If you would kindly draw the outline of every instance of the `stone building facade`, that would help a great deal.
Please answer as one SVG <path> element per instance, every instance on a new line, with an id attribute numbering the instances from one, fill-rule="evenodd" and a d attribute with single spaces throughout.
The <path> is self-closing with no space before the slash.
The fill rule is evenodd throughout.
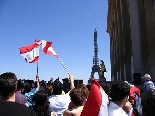
<path id="1" fill-rule="evenodd" d="M 108 34 L 109 32 L 110 38 L 110 47 L 111 69 L 111 80 L 113 81 L 122 80 L 133 81 L 134 77 L 133 76 L 134 73 L 140 73 L 142 77 L 145 73 L 146 73 L 150 74 L 152 78 L 153 81 L 155 81 L 155 0 L 108 0 L 108 8 L 107 29 Z"/>

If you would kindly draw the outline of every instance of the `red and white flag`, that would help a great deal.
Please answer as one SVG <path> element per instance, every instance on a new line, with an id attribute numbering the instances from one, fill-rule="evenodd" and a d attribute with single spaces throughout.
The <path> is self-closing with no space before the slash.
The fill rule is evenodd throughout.
<path id="1" fill-rule="evenodd" d="M 58 56 L 54 50 L 53 50 L 52 46 L 52 42 L 47 42 L 44 40 L 42 40 L 42 49 L 46 55 L 54 55 L 57 59 L 58 57 Z"/>
<path id="2" fill-rule="evenodd" d="M 36 43 L 29 45 L 31 46 L 27 46 L 19 48 L 20 49 L 20 53 L 25 59 L 28 63 L 34 63 L 38 61 L 39 55 L 39 47 L 41 43 L 39 40 L 38 42 L 34 42 Z"/>
<path id="3" fill-rule="evenodd" d="M 51 45 L 52 45 L 52 42 L 47 42 L 44 40 L 40 40 L 36 41 L 35 39 L 35 43 L 30 45 L 31 46 L 27 46 L 19 48 L 20 49 L 20 53 L 25 59 L 28 63 L 34 63 L 38 61 L 39 57 L 39 49 L 40 45 L 42 45 L 42 49 L 45 54 L 48 55 L 54 55 L 56 59 L 57 57 L 58 59 L 58 56 L 54 50 L 53 49 Z"/>
<path id="4" fill-rule="evenodd" d="M 85 103 L 84 108 L 80 116 L 108 116 L 108 102 L 109 104 L 108 96 L 97 81 L 95 80 L 93 80 L 92 83 L 91 88 L 86 104 Z"/>

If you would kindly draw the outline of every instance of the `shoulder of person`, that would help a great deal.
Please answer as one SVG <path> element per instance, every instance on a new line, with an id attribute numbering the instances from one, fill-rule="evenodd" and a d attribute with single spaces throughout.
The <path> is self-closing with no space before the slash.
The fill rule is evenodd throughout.
<path id="1" fill-rule="evenodd" d="M 12 107 L 16 108 L 11 112 L 18 112 L 20 115 L 21 111 L 23 115 L 20 116 L 37 116 L 35 112 L 30 108 L 25 105 L 20 104 L 15 102 L 9 103 L 8 101 L 7 105 L 10 105 L 7 107 L 14 108 Z"/>

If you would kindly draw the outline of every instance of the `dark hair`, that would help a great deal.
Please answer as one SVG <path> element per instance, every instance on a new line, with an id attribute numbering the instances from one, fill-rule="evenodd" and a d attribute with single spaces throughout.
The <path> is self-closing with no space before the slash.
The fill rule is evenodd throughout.
<path id="1" fill-rule="evenodd" d="M 49 104 L 48 95 L 46 91 L 42 90 L 38 91 L 34 96 L 33 99 L 32 99 L 35 104 L 33 108 L 34 111 L 36 112 L 37 116 L 50 116 L 51 115 L 49 109 Z"/>
<path id="2" fill-rule="evenodd" d="M 26 93 L 30 92 L 32 87 L 31 84 L 27 83 L 25 86 L 25 91 Z"/>
<path id="3" fill-rule="evenodd" d="M 18 80 L 17 85 L 17 91 L 20 91 L 22 88 L 22 84 L 21 80 Z"/>
<path id="4" fill-rule="evenodd" d="M 44 81 L 42 82 L 41 82 L 40 86 L 44 87 L 45 88 L 46 87 L 46 83 Z"/>
<path id="5" fill-rule="evenodd" d="M 110 91 L 111 87 L 106 83 L 101 83 L 100 85 L 107 95 L 110 95 Z"/>
<path id="6" fill-rule="evenodd" d="M 10 72 L 7 72 L 0 75 L 0 93 L 1 97 L 7 100 L 8 99 L 15 93 L 17 85 L 17 79 L 15 74 Z"/>
<path id="7" fill-rule="evenodd" d="M 128 84 L 123 81 L 118 81 L 120 82 L 117 82 L 113 84 L 112 84 L 110 92 L 110 96 L 113 102 L 114 101 L 115 102 L 116 101 L 120 101 L 124 99 L 124 97 L 129 96 L 130 90 L 130 88 Z"/>
<path id="8" fill-rule="evenodd" d="M 155 107 L 155 92 L 154 92 L 150 94 L 146 100 L 146 103 L 145 101 L 144 107 L 143 116 L 154 116 L 155 114 L 155 109 L 154 111 Z"/>
<path id="9" fill-rule="evenodd" d="M 74 105 L 79 106 L 81 106 L 83 103 L 85 99 L 85 94 L 83 93 L 85 93 L 82 88 L 76 88 L 72 89 L 69 95 L 70 95 L 71 101 Z"/>
<path id="10" fill-rule="evenodd" d="M 50 96 L 51 96 L 53 92 L 53 89 L 52 84 L 47 84 L 46 87 L 46 91 L 49 97 Z"/>
<path id="11" fill-rule="evenodd" d="M 89 93 L 88 87 L 84 84 L 79 84 L 78 83 L 77 88 L 81 88 L 83 92 L 83 94 L 87 100 L 87 98 Z"/>
<path id="12" fill-rule="evenodd" d="M 53 90 L 53 94 L 57 95 L 61 95 L 62 94 L 63 86 L 61 82 L 60 81 L 57 81 L 53 82 L 53 86 L 52 84 Z"/>

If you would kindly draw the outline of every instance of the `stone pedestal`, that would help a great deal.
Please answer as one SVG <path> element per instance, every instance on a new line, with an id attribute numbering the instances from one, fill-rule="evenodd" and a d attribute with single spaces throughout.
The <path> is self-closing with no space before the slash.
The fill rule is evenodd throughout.
<path id="1" fill-rule="evenodd" d="M 104 83 L 106 82 L 106 78 L 104 77 L 105 78 L 95 79 L 99 84 Z M 92 83 L 92 79 L 89 79 L 88 81 L 88 85 L 91 85 Z"/>

